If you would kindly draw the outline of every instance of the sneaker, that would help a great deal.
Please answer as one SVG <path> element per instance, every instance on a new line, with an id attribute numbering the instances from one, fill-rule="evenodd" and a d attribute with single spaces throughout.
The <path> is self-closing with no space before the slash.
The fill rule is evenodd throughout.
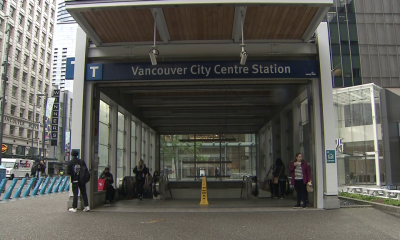
<path id="1" fill-rule="evenodd" d="M 90 207 L 88 206 L 87 206 L 82 210 L 85 212 L 86 212 L 90 211 Z"/>
<path id="2" fill-rule="evenodd" d="M 306 205 L 305 207 L 302 207 L 302 209 L 307 209 Z"/>
<path id="3" fill-rule="evenodd" d="M 300 205 L 296 205 L 292 208 L 295 209 L 300 209 L 302 207 Z"/>
<path id="4" fill-rule="evenodd" d="M 70 212 L 76 213 L 77 212 L 77 208 L 70 208 L 69 211 Z"/>

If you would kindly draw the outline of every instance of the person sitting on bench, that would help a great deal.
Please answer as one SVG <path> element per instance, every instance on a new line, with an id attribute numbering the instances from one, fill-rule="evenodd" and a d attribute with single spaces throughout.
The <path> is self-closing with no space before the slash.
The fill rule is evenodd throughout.
<path id="1" fill-rule="evenodd" d="M 106 185 L 107 186 L 106 191 L 106 199 L 105 203 L 115 202 L 114 201 L 115 190 L 112 184 L 114 183 L 113 176 L 109 171 L 109 168 L 107 167 L 100 176 L 100 179 L 105 179 Z"/>

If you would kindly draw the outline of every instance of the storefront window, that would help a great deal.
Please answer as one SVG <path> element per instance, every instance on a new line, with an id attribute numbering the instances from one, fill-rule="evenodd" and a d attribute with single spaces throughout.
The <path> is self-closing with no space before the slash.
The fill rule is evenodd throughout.
<path id="1" fill-rule="evenodd" d="M 122 113 L 118 112 L 118 122 L 117 141 L 117 162 L 116 160 L 117 165 L 117 169 L 116 176 L 117 182 L 124 177 L 124 149 L 125 121 L 125 117 Z"/>
<path id="2" fill-rule="evenodd" d="M 110 113 L 110 109 L 109 105 L 102 101 L 100 101 L 99 123 L 99 134 L 98 153 L 99 159 L 98 172 L 101 173 L 103 172 L 105 168 L 109 166 L 109 133 Z"/>

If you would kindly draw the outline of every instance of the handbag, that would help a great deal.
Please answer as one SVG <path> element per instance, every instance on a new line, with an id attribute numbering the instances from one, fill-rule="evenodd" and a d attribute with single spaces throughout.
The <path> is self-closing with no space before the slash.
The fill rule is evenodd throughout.
<path id="1" fill-rule="evenodd" d="M 307 192 L 313 192 L 313 187 L 309 184 L 307 182 Z"/>
<path id="2" fill-rule="evenodd" d="M 274 184 L 278 184 L 279 182 L 279 177 L 282 171 L 283 166 L 282 168 L 281 166 L 281 169 L 279 173 L 278 177 L 275 177 L 274 175 L 273 182 Z"/>
<path id="3" fill-rule="evenodd" d="M 266 178 L 265 177 L 263 189 L 265 191 L 271 191 L 271 187 L 270 183 L 271 181 Z"/>

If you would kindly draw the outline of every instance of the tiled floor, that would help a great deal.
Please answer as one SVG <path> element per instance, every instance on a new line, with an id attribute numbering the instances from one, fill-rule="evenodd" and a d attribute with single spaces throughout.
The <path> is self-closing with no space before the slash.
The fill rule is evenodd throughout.
<path id="1" fill-rule="evenodd" d="M 263 198 L 246 200 L 242 199 L 208 199 L 209 205 L 205 206 L 200 205 L 200 198 L 197 200 L 191 200 L 176 199 L 160 200 L 144 199 L 141 201 L 137 199 L 117 201 L 109 206 L 103 206 L 93 209 L 93 211 L 120 212 L 243 212 L 266 211 L 296 211 L 292 208 L 295 204 L 295 200 L 291 199 L 279 199 Z M 307 209 L 313 209 L 312 207 Z"/>

